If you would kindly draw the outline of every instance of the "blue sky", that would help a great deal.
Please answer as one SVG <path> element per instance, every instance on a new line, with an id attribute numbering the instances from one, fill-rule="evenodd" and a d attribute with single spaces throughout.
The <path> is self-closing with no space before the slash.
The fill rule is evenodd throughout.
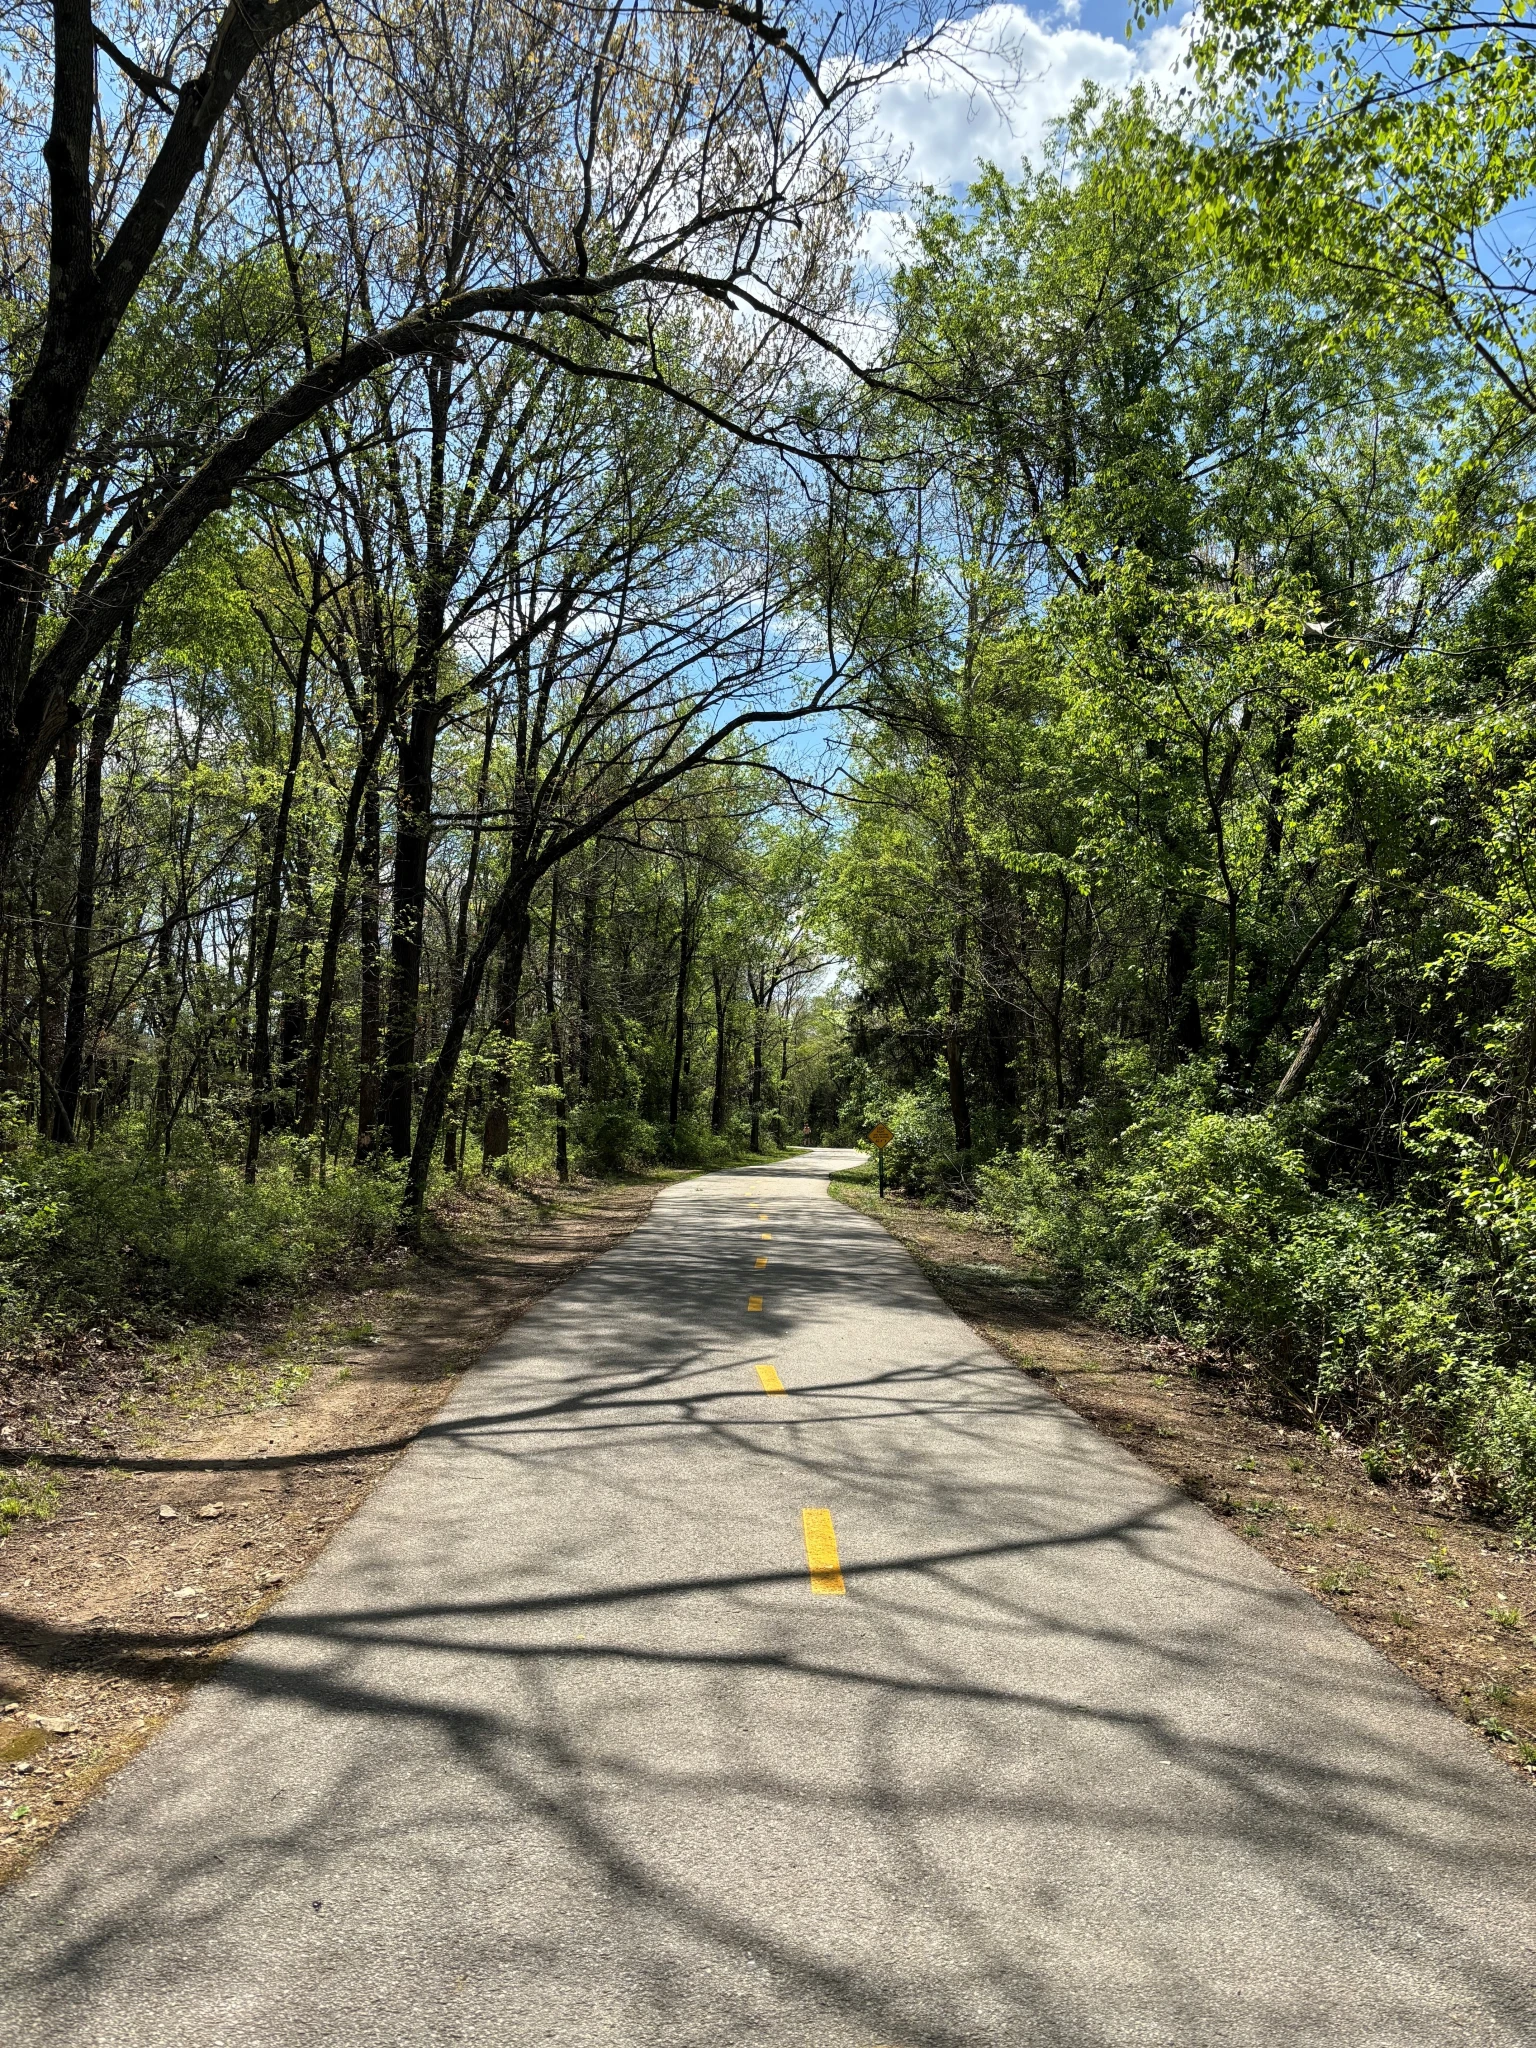
<path id="1" fill-rule="evenodd" d="M 1067 111 L 1084 81 L 1092 79 L 1110 86 L 1127 86 L 1139 80 L 1174 85 L 1192 7 L 1182 0 L 1144 32 L 1127 41 L 1128 0 L 1078 0 L 1078 4 L 1025 6 L 1002 0 L 973 17 L 969 78 L 959 61 L 947 64 L 942 53 L 886 88 L 880 98 L 879 123 L 907 159 L 907 179 L 949 190 L 970 181 L 978 158 L 985 157 L 1011 168 L 1037 151 L 1049 125 Z M 883 264 L 900 242 L 898 215 L 873 216 L 866 245 L 872 262 Z M 1000 78 L 1007 63 L 1024 74 L 1003 105 L 977 85 L 977 79 Z M 1007 59 L 988 55 L 988 46 L 1011 53 Z M 957 56 L 964 31 L 952 43 Z"/>

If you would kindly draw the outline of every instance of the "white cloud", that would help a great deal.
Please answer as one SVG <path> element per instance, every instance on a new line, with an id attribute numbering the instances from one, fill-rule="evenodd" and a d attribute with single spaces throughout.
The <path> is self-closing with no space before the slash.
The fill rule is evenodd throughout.
<path id="1" fill-rule="evenodd" d="M 980 159 L 1015 171 L 1026 158 L 1038 160 L 1050 127 L 1069 111 L 1081 87 L 1089 81 L 1124 90 L 1138 82 L 1173 88 L 1187 44 L 1191 14 L 1158 24 L 1132 42 L 1077 26 L 1077 4 L 1060 5 L 1050 26 L 1021 6 L 1003 0 L 941 34 L 931 51 L 882 89 L 875 117 L 876 138 L 905 161 L 904 184 L 950 190 L 972 181 Z M 900 257 L 905 217 L 898 211 L 869 214 L 864 238 L 865 260 L 875 269 L 887 268 Z"/>

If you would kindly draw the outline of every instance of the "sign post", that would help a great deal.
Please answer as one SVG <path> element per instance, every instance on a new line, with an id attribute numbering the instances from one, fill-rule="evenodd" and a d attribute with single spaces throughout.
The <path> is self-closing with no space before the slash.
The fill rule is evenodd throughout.
<path id="1" fill-rule="evenodd" d="M 885 1192 L 884 1149 L 892 1140 L 894 1133 L 884 1122 L 879 1122 L 869 1132 L 869 1141 L 876 1149 L 877 1154 L 879 1198 L 883 1200 Z"/>

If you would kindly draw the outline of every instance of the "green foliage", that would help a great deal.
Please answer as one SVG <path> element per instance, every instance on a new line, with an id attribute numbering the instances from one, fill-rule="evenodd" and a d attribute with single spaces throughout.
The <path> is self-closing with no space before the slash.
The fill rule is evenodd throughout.
<path id="1" fill-rule="evenodd" d="M 905 1091 L 879 1107 L 869 1121 L 883 1120 L 894 1133 L 885 1151 L 886 1174 L 890 1184 L 920 1199 L 964 1194 L 966 1183 L 966 1164 L 957 1150 L 949 1105 L 937 1085 Z"/>
<path id="2" fill-rule="evenodd" d="M 581 1163 L 598 1172 L 637 1171 L 654 1162 L 661 1150 L 656 1127 L 632 1111 L 617 1106 L 596 1104 L 579 1109 L 572 1127 Z"/>
<path id="3" fill-rule="evenodd" d="M 1204 91 L 1204 130 L 1193 162 L 1214 224 L 1252 259 L 1275 271 L 1327 271 L 1361 331 L 1387 323 L 1449 330 L 1494 369 L 1494 411 L 1510 403 L 1527 415 L 1536 405 L 1528 364 L 1531 264 L 1528 201 L 1536 175 L 1536 78 L 1532 24 L 1525 0 L 1495 0 L 1495 4 L 1399 5 L 1370 0 L 1213 0 L 1199 12 L 1191 53 Z"/>
<path id="4" fill-rule="evenodd" d="M 1331 267 L 1316 208 L 1338 209 L 1333 257 L 1363 226 L 1325 179 L 1240 244 L 1217 233 L 1187 146 L 1144 95 L 1116 103 L 1085 94 L 1039 168 L 983 174 L 963 205 L 932 198 L 893 296 L 903 357 L 938 406 L 870 405 L 890 487 L 840 584 L 869 615 L 870 720 L 853 732 L 857 803 L 822 892 L 828 930 L 859 978 L 849 1026 L 849 1099 L 893 1122 L 892 1177 L 914 1195 L 978 1200 L 1092 1309 L 1123 1327 L 1249 1361 L 1285 1407 L 1350 1431 L 1378 1477 L 1432 1466 L 1486 1503 L 1536 1514 L 1536 885 L 1531 570 L 1527 458 L 1492 433 L 1503 398 L 1442 312 L 1421 319 Z M 1242 34 L 1290 63 L 1323 12 L 1233 3 L 1205 11 L 1196 35 Z M 1334 49 L 1383 14 L 1336 16 Z"/>
<path id="5" fill-rule="evenodd" d="M 1416 1464 L 1449 1462 L 1461 1484 L 1483 1503 L 1536 1518 L 1536 1397 L 1523 1333 L 1503 1315 L 1494 1268 L 1433 1213 L 1319 1190 L 1277 1120 L 1210 1109 L 1210 1085 L 1190 1087 L 1187 1075 L 1176 1088 L 1160 1087 L 1117 1141 L 1071 1162 L 1036 1150 L 1001 1156 L 977 1174 L 981 1206 L 1012 1231 L 1021 1248 L 1046 1255 L 1083 1304 L 1119 1327 L 1249 1359 L 1261 1367 L 1281 1405 L 1365 1437 L 1364 1463 L 1376 1479 Z"/>
<path id="6" fill-rule="evenodd" d="M 352 1259 L 377 1254 L 392 1242 L 398 1220 L 399 1176 L 391 1167 L 336 1166 L 307 1178 L 290 1166 L 273 1166 L 248 1186 L 237 1167 L 196 1134 L 190 1134 L 172 1163 L 135 1145 L 101 1144 L 91 1151 L 42 1148 L 14 1158 L 0 1192 L 0 1269 L 13 1332 L 23 1319 L 68 1324 L 133 1318 L 146 1313 L 220 1314 L 241 1293 L 300 1286 Z"/>

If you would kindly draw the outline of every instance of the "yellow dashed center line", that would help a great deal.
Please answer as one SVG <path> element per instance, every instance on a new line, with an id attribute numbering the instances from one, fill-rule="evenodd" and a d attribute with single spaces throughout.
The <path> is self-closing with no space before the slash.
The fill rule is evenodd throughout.
<path id="1" fill-rule="evenodd" d="M 812 1594 L 843 1595 L 845 1590 L 830 1510 L 806 1508 L 802 1512 L 803 1537 L 809 1568 Z"/>
<path id="2" fill-rule="evenodd" d="M 767 1256 L 760 1256 L 755 1259 L 755 1269 L 761 1269 L 766 1268 L 768 1261 Z"/>
<path id="3" fill-rule="evenodd" d="M 765 1231 L 760 1233 L 760 1237 L 762 1241 L 771 1241 L 771 1233 Z"/>
<path id="4" fill-rule="evenodd" d="M 773 1395 L 784 1395 L 787 1391 L 772 1363 L 762 1362 L 754 1366 L 764 1392 Z"/>
<path id="5" fill-rule="evenodd" d="M 749 1312 L 761 1311 L 762 1307 L 762 1297 L 757 1295 L 753 1295 L 749 1297 L 747 1307 Z"/>

